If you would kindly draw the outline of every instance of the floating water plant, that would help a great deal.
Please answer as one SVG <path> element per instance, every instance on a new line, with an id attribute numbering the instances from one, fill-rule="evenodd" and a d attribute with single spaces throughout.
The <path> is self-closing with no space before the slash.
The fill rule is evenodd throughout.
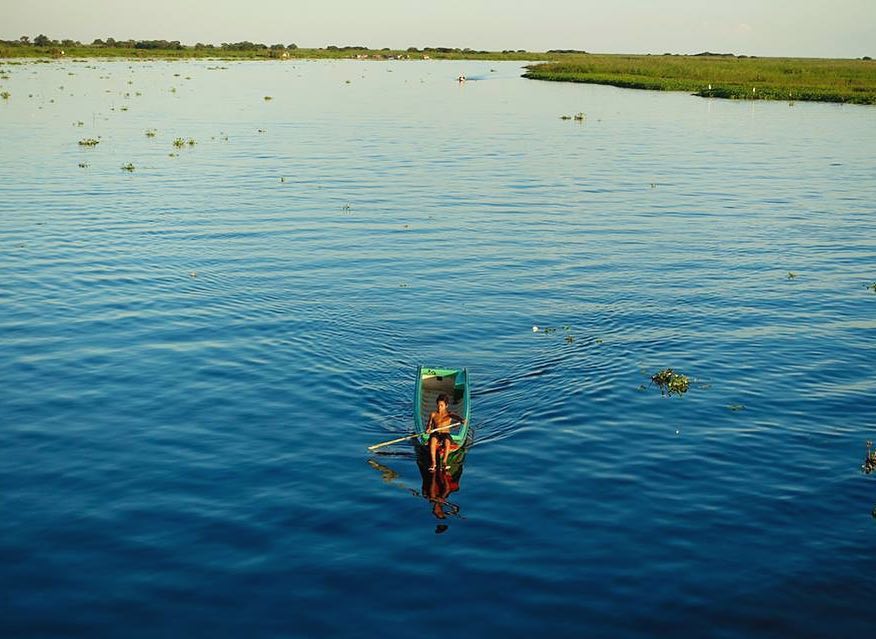
<path id="1" fill-rule="evenodd" d="M 736 412 L 742 410 L 744 410 L 745 406 L 741 404 L 730 404 L 728 407 L 730 411 Z"/>
<path id="2" fill-rule="evenodd" d="M 2 98 L 4 100 L 8 100 L 11 96 L 11 94 L 7 91 L 2 91 L 4 92 L 0 92 L 0 98 Z"/>
<path id="3" fill-rule="evenodd" d="M 100 143 L 99 139 L 90 138 L 86 138 L 88 139 L 83 139 L 78 142 L 79 146 L 93 147 Z"/>
<path id="4" fill-rule="evenodd" d="M 145 132 L 146 137 L 151 138 L 155 137 L 157 132 L 154 129 L 150 129 Z"/>
<path id="5" fill-rule="evenodd" d="M 273 99 L 272 96 L 267 95 L 263 98 L 265 101 L 269 101 Z"/>
<path id="6" fill-rule="evenodd" d="M 121 169 L 129 172 L 133 172 L 135 169 L 135 167 L 131 162 L 121 165 Z"/>
<path id="7" fill-rule="evenodd" d="M 868 285 L 865 285 L 865 286 L 868 290 L 872 290 L 875 294 L 876 292 L 876 282 L 873 283 Z"/>
<path id="8" fill-rule="evenodd" d="M 657 385 L 661 391 L 661 395 L 671 396 L 674 394 L 680 395 L 686 393 L 689 388 L 690 382 L 688 377 L 682 374 L 675 372 L 672 368 L 667 368 L 651 376 L 651 382 Z"/>
<path id="9" fill-rule="evenodd" d="M 584 120 L 586 116 L 583 112 L 579 112 L 574 116 L 574 120 L 577 121 L 582 121 Z"/>
<path id="10" fill-rule="evenodd" d="M 876 471 L 876 451 L 871 452 L 871 448 L 873 445 L 872 441 L 867 441 L 866 443 L 867 451 L 865 459 L 863 464 L 862 469 L 865 474 L 869 474 Z"/>
<path id="11" fill-rule="evenodd" d="M 566 115 L 561 115 L 560 118 L 562 120 L 571 120 L 572 118 L 572 116 Z"/>
<path id="12" fill-rule="evenodd" d="M 79 168 L 86 168 L 89 166 L 88 163 L 84 162 L 79 162 L 81 163 L 78 163 Z"/>
<path id="13" fill-rule="evenodd" d="M 787 279 L 792 280 L 797 278 L 798 276 L 797 274 L 792 272 L 788 272 L 787 277 Z"/>

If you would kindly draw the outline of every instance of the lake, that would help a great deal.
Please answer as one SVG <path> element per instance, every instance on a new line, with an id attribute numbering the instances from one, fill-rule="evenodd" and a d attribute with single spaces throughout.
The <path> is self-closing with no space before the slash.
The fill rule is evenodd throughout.
<path id="1" fill-rule="evenodd" d="M 0 140 L 0 375 L 2 635 L 6 636 L 493 637 L 818 637 L 870 635 L 876 591 L 876 477 L 861 473 L 866 441 L 876 439 L 876 271 L 876 108 L 822 104 L 706 100 L 692 96 L 523 80 L 519 63 L 439 61 L 136 62 L 64 60 L 43 64 L 0 61 Z M 474 442 L 452 483 L 423 474 L 406 444 L 369 455 L 367 446 L 411 432 L 415 368 L 421 363 L 470 369 Z M 665 397 L 649 378 L 666 367 L 690 377 L 687 393 Z"/>

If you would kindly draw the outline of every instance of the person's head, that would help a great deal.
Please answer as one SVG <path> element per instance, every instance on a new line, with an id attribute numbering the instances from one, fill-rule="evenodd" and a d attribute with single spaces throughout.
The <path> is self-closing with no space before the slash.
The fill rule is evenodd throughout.
<path id="1" fill-rule="evenodd" d="M 441 392 L 436 399 L 436 406 L 439 410 L 446 409 L 449 405 L 449 399 L 447 394 Z"/>

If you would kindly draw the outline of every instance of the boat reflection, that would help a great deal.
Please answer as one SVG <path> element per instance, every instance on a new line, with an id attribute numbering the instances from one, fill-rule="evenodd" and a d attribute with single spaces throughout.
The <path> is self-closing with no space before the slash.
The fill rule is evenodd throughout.
<path id="1" fill-rule="evenodd" d="M 437 470 L 433 472 L 429 470 L 430 464 L 428 450 L 417 450 L 416 460 L 421 479 L 421 490 L 403 486 L 401 476 L 397 471 L 373 458 L 368 460 L 368 464 L 380 473 L 383 482 L 403 488 L 412 495 L 429 501 L 431 514 L 439 521 L 434 532 L 439 535 L 448 529 L 449 520 L 453 518 L 462 518 L 460 505 L 451 500 L 451 495 L 459 491 L 466 452 L 465 447 L 451 453 L 448 470 Z"/>
<path id="2" fill-rule="evenodd" d="M 428 471 L 428 462 L 417 461 L 422 480 L 421 496 L 430 502 L 433 516 L 443 522 L 449 517 L 460 517 L 460 506 L 449 499 L 450 495 L 459 490 L 463 468 L 462 464 L 451 464 L 449 470 Z M 436 526 L 436 534 L 440 534 L 447 530 L 447 523 L 441 523 Z"/>

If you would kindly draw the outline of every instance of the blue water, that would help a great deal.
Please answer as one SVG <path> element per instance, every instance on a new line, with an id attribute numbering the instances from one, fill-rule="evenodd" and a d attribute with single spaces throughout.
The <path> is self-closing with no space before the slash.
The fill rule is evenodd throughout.
<path id="1" fill-rule="evenodd" d="M 492 62 L 65 62 L 0 66 L 0 88 L 12 94 L 0 104 L 0 582 L 3 592 L 0 634 L 11 637 L 414 637 L 822 637 L 871 635 L 876 586 L 876 478 L 860 473 L 867 440 L 876 438 L 876 294 L 865 287 L 876 282 L 876 109 L 822 104 L 710 101 L 690 96 L 524 81 L 518 64 Z M 475 442 L 454 482 L 421 474 L 411 448 L 401 444 L 370 455 L 366 446 L 411 432 L 413 375 L 419 363 L 470 368 Z M 685 396 L 662 397 L 649 376 L 668 366 L 692 378 Z M 582 111 L 583 123 L 559 119 Z M 76 142 L 101 136 L 93 149 Z"/>

